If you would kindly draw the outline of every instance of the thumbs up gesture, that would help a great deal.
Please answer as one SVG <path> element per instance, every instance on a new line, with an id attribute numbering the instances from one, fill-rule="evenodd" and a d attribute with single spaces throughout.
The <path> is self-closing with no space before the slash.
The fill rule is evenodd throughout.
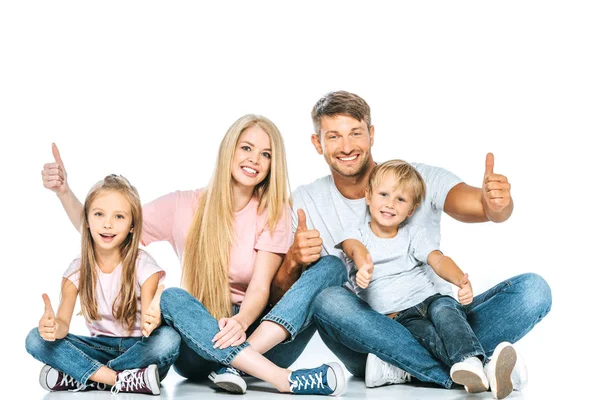
<path id="1" fill-rule="evenodd" d="M 357 263 L 358 271 L 356 277 L 356 282 L 358 286 L 364 289 L 368 287 L 373 274 L 374 267 L 372 259 L 370 254 L 367 254 L 366 260 L 362 264 L 359 260 L 354 260 L 361 264 L 360 267 Z"/>
<path id="2" fill-rule="evenodd" d="M 52 153 L 54 158 L 54 162 L 45 164 L 42 171 L 42 178 L 44 187 L 54 192 L 58 195 L 62 195 L 68 191 L 67 178 L 67 174 L 57 146 L 53 142 L 52 147 Z"/>
<path id="3" fill-rule="evenodd" d="M 56 333 L 58 326 L 55 318 L 55 314 L 48 296 L 45 292 L 42 296 L 45 306 L 43 315 L 39 322 L 38 329 L 40 335 L 44 340 L 49 341 L 56 341 Z"/>
<path id="4" fill-rule="evenodd" d="M 297 213 L 298 217 L 298 225 L 294 237 L 294 241 L 290 249 L 288 254 L 291 254 L 293 262 L 300 266 L 305 267 L 311 263 L 316 261 L 320 258 L 320 254 L 322 250 L 322 240 L 319 231 L 315 229 L 308 229 L 306 221 L 306 216 L 303 210 L 299 209 Z"/>
<path id="5" fill-rule="evenodd" d="M 459 284 L 458 297 L 459 303 L 463 305 L 469 305 L 473 300 L 473 292 L 471 284 L 468 277 L 466 272 L 461 279 Z"/>
<path id="6" fill-rule="evenodd" d="M 505 176 L 494 173 L 494 157 L 492 153 L 488 153 L 486 157 L 485 171 L 482 188 L 483 203 L 486 213 L 490 217 L 489 213 L 500 213 L 504 211 L 513 204 L 510 192 L 511 186 L 508 180 Z M 504 221 L 509 215 L 500 218 Z M 489 219 L 495 220 L 493 217 Z"/>
<path id="7" fill-rule="evenodd" d="M 144 337 L 149 337 L 153 330 L 160 326 L 161 322 L 161 314 L 160 303 L 162 292 L 164 291 L 165 287 L 162 283 L 158 288 L 153 298 L 148 307 L 142 316 L 142 333 Z"/>

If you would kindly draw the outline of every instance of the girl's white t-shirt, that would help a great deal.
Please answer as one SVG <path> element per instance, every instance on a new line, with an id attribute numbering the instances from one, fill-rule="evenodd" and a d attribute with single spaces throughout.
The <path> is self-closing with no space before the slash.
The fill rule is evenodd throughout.
<path id="1" fill-rule="evenodd" d="M 114 302 L 118 295 L 121 286 L 122 270 L 122 264 L 120 264 L 110 273 L 103 273 L 96 264 L 96 270 L 98 278 L 96 284 L 96 292 L 98 311 L 100 319 L 96 321 L 85 321 L 91 335 L 92 336 L 131 337 L 142 336 L 141 329 L 141 287 L 147 279 L 156 273 L 159 273 L 159 281 L 163 280 L 165 276 L 165 271 L 160 268 L 155 261 L 148 253 L 139 248 L 136 266 L 136 272 L 135 287 L 137 303 L 136 321 L 131 332 L 127 332 L 125 327 L 118 321 L 114 317 L 112 312 Z M 78 290 L 79 286 L 79 272 L 81 259 L 76 258 L 62 276 L 73 283 Z"/>

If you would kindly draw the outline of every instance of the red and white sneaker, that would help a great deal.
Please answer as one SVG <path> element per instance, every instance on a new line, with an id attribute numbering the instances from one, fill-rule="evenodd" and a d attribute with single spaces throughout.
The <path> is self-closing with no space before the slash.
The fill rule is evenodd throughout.
<path id="1" fill-rule="evenodd" d="M 50 391 L 76 391 L 99 390 L 106 390 L 107 385 L 95 382 L 90 382 L 89 384 L 85 385 L 76 380 L 71 376 L 48 365 L 44 365 L 40 371 L 39 382 L 43 389 Z"/>
<path id="2" fill-rule="evenodd" d="M 121 392 L 126 393 L 134 393 L 158 395 L 160 394 L 160 383 L 157 366 L 154 364 L 144 368 L 131 369 L 118 372 L 115 385 L 111 389 L 111 393 L 116 394 Z"/>

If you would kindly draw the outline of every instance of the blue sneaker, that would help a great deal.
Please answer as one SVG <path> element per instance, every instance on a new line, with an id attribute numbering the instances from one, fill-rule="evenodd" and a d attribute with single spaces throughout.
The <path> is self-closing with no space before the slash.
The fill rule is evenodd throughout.
<path id="1" fill-rule="evenodd" d="M 231 393 L 245 394 L 247 386 L 246 383 L 239 373 L 241 372 L 232 367 L 223 367 L 218 370 L 211 372 L 208 378 L 219 387 Z"/>
<path id="2" fill-rule="evenodd" d="M 306 369 L 293 371 L 290 375 L 288 379 L 290 383 L 290 391 L 294 394 L 304 394 L 327 395 L 338 396 L 344 392 L 346 384 L 343 369 L 337 362 L 332 362 L 313 369 Z"/>

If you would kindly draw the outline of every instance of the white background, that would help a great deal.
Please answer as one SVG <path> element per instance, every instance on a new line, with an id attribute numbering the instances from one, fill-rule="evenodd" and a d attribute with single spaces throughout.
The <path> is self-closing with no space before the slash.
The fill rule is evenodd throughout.
<path id="1" fill-rule="evenodd" d="M 532 390 L 542 393 L 595 393 L 599 335 L 591 324 L 597 320 L 598 238 L 598 175 L 596 142 L 600 127 L 600 12 L 595 2 L 433 2 L 399 5 L 394 2 L 222 2 L 206 5 L 195 2 L 18 2 L 0 4 L 0 133 L 2 285 L 2 383 L 9 391 L 29 387 L 41 396 L 44 392 L 36 387 L 40 364 L 24 351 L 24 338 L 43 313 L 42 293 L 47 292 L 57 306 L 61 274 L 78 252 L 79 240 L 55 196 L 41 185 L 42 164 L 52 161 L 51 142 L 56 142 L 61 150 L 72 189 L 82 200 L 91 185 L 109 173 L 122 174 L 138 187 L 144 203 L 173 190 L 195 189 L 208 183 L 221 137 L 233 121 L 245 113 L 259 113 L 273 120 L 285 137 L 292 189 L 328 173 L 327 165 L 310 144 L 312 106 L 326 92 L 342 89 L 358 93 L 370 103 L 375 131 L 374 159 L 400 158 L 444 167 L 478 187 L 483 177 L 486 151 L 496 155 L 495 171 L 509 177 L 516 208 L 511 218 L 503 224 L 464 225 L 444 216 L 441 248 L 469 273 L 477 293 L 501 280 L 528 271 L 541 274 L 552 286 L 553 311 L 517 347 L 528 360 Z M 169 245 L 157 244 L 148 248 L 169 273 L 169 285 L 178 285 L 180 267 Z M 86 333 L 80 317 L 72 325 L 74 333 Z M 302 357 L 321 360 L 321 356 L 309 352 Z"/>

